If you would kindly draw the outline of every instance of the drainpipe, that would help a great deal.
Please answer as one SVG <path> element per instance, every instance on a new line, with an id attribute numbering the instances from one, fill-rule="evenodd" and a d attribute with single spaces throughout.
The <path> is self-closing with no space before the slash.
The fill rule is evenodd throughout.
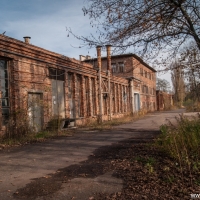
<path id="1" fill-rule="evenodd" d="M 101 82 L 102 84 L 101 75 L 101 46 L 97 46 L 96 48 L 97 52 L 97 65 L 98 69 L 99 85 L 99 123 L 102 123 L 103 119 L 102 121 L 102 91 Z"/>
<path id="2" fill-rule="evenodd" d="M 112 105 L 111 88 L 110 80 L 111 70 L 111 45 L 106 45 L 107 55 L 107 65 L 108 81 L 108 89 L 109 105 L 108 120 L 111 120 L 112 118 L 112 113 L 111 109 Z"/>

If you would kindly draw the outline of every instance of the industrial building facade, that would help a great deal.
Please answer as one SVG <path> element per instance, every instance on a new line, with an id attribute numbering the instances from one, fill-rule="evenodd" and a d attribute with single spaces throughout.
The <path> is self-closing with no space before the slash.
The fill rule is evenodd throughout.
<path id="1" fill-rule="evenodd" d="M 17 117 L 17 113 L 23 110 L 27 116 L 30 125 L 37 131 L 45 129 L 53 118 L 57 117 L 71 121 L 77 125 L 86 123 L 87 120 L 109 120 L 115 117 L 119 117 L 129 113 L 137 111 L 144 107 L 150 110 L 156 110 L 155 104 L 156 98 L 154 94 L 155 80 L 155 70 L 150 67 L 135 55 L 125 55 L 122 62 L 117 61 L 116 68 L 114 66 L 115 60 L 109 53 L 109 46 L 107 60 L 101 57 L 101 48 L 97 47 L 98 56 L 95 66 L 89 62 L 80 61 L 49 51 L 30 44 L 30 37 L 26 37 L 24 42 L 0 34 L 0 75 L 1 79 L 0 84 L 0 97 L 1 101 L 0 108 L 0 128 L 1 132 L 5 131 L 8 122 L 11 116 Z M 134 59 L 139 64 L 131 71 L 133 65 L 128 67 L 128 59 Z M 117 70 L 122 71 L 121 76 Z M 107 71 L 106 68 L 106 61 L 107 63 Z"/>
<path id="2" fill-rule="evenodd" d="M 123 78 L 128 80 L 129 82 L 129 86 L 131 90 L 130 92 L 133 98 L 132 102 L 133 108 L 132 112 L 138 111 L 141 109 L 145 109 L 148 111 L 155 111 L 156 109 L 156 70 L 151 67 L 146 63 L 139 57 L 137 55 L 133 54 L 129 53 L 131 54 L 127 54 L 117 55 L 111 56 L 111 70 L 110 68 L 111 77 L 123 77 Z M 88 59 L 88 57 L 86 56 L 81 56 L 80 59 L 87 63 L 88 63 L 92 64 L 94 68 L 98 68 L 97 63 L 97 58 L 93 59 Z M 109 65 L 108 62 L 108 58 L 106 57 L 102 57 L 101 59 L 102 67 L 102 71 L 106 73 L 109 70 L 107 66 Z"/>

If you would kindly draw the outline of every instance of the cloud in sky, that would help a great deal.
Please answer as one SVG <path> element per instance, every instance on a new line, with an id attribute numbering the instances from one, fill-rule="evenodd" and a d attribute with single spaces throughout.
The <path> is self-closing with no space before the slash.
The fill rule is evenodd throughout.
<path id="1" fill-rule="evenodd" d="M 71 27 L 74 32 L 85 35 L 90 33 L 92 28 L 89 25 L 89 19 L 83 16 L 82 8 L 83 6 L 83 1 L 79 0 L 70 1 L 68 0 L 61 0 L 57 1 L 53 0 L 31 0 L 27 1 L 21 0 L 16 1 L 12 0 L 1 0 L 2 5 L 0 9 L 0 33 L 3 33 L 5 30 L 7 36 L 22 40 L 24 36 L 30 36 L 32 44 L 67 56 L 76 58 L 78 59 L 79 54 L 88 54 L 88 49 L 73 48 L 72 46 L 76 47 L 80 47 L 80 42 L 71 36 L 67 37 L 66 27 Z M 95 49 L 89 51 L 95 55 Z"/>
<path id="2" fill-rule="evenodd" d="M 0 13 L 0 33 L 7 31 L 5 35 L 22 41 L 24 36 L 31 36 L 31 44 L 35 45 L 54 52 L 62 54 L 66 56 L 71 57 L 78 59 L 80 55 L 86 55 L 88 54 L 93 57 L 96 57 L 96 49 L 78 48 L 81 42 L 74 38 L 73 36 L 67 37 L 66 27 L 71 27 L 74 33 L 78 35 L 82 35 L 86 36 L 93 32 L 94 33 L 95 29 L 91 28 L 90 23 L 88 16 L 84 16 L 82 10 L 85 0 L 17 0 L 1 0 Z M 170 74 L 166 74 L 160 78 L 166 78 L 170 82 Z M 129 50 L 129 52 L 134 49 L 134 48 Z"/>

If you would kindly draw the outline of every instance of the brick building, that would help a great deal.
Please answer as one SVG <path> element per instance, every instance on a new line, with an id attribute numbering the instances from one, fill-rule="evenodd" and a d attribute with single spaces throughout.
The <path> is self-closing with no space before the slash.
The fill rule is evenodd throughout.
<path id="1" fill-rule="evenodd" d="M 172 108 L 173 104 L 173 95 L 171 94 L 166 93 L 168 92 L 159 91 L 161 90 L 156 90 L 157 106 L 157 110 L 159 111 L 166 110 L 170 110 Z"/>
<path id="2" fill-rule="evenodd" d="M 134 99 L 131 101 L 133 101 L 133 105 L 132 109 L 133 112 L 137 111 L 141 109 L 145 109 L 148 111 L 152 111 L 156 110 L 156 70 L 151 67 L 146 63 L 139 57 L 137 55 L 133 54 L 129 54 L 115 55 L 111 56 L 111 77 L 113 76 L 122 77 L 128 80 L 129 80 L 130 87 L 132 91 L 131 92 Z M 80 56 L 80 60 L 84 61 L 84 62 L 92 64 L 95 69 L 97 66 L 97 59 L 91 59 L 90 57 L 86 56 Z M 102 57 L 101 61 L 102 63 L 102 71 L 106 73 L 108 64 L 107 57 Z"/>
<path id="3" fill-rule="evenodd" d="M 3 132 L 6 128 L 9 120 L 12 115 L 12 120 L 19 120 L 17 113 L 24 111 L 24 117 L 26 117 L 30 126 L 34 127 L 36 131 L 46 128 L 55 117 L 63 119 L 63 126 L 70 122 L 70 125 L 76 124 L 77 125 L 86 123 L 89 120 L 109 120 L 115 117 L 119 117 L 129 113 L 134 112 L 144 107 L 153 110 L 155 109 L 155 100 L 154 96 L 155 82 L 155 70 L 150 67 L 134 54 L 128 54 L 120 56 L 110 56 L 110 47 L 107 48 L 108 55 L 107 58 L 101 58 L 101 48 L 97 46 L 98 59 L 87 59 L 86 62 L 76 60 L 41 48 L 30 44 L 30 37 L 24 37 L 25 41 L 20 41 L 0 34 L 0 92 L 1 105 L 0 103 L 0 131 Z"/>

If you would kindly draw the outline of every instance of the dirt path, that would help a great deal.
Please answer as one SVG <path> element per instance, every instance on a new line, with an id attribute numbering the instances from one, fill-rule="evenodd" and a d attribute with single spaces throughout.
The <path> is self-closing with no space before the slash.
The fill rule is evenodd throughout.
<path id="1" fill-rule="evenodd" d="M 0 200 L 27 199 L 48 200 L 52 199 L 61 200 L 73 199 L 80 200 L 91 199 L 98 198 L 94 195 L 105 193 L 110 194 L 121 191 L 123 187 L 123 179 L 113 176 L 114 170 L 111 162 L 114 156 L 124 148 L 126 149 L 125 141 L 131 141 L 136 143 L 147 142 L 153 138 L 158 132 L 160 125 L 166 123 L 166 119 L 173 119 L 184 110 L 178 110 L 169 112 L 159 112 L 150 114 L 144 118 L 135 122 L 118 126 L 110 131 L 78 131 L 74 136 L 61 138 L 41 143 L 19 147 L 1 151 L 0 154 L 1 158 L 0 163 Z M 125 143 L 121 143 L 123 140 Z"/>

